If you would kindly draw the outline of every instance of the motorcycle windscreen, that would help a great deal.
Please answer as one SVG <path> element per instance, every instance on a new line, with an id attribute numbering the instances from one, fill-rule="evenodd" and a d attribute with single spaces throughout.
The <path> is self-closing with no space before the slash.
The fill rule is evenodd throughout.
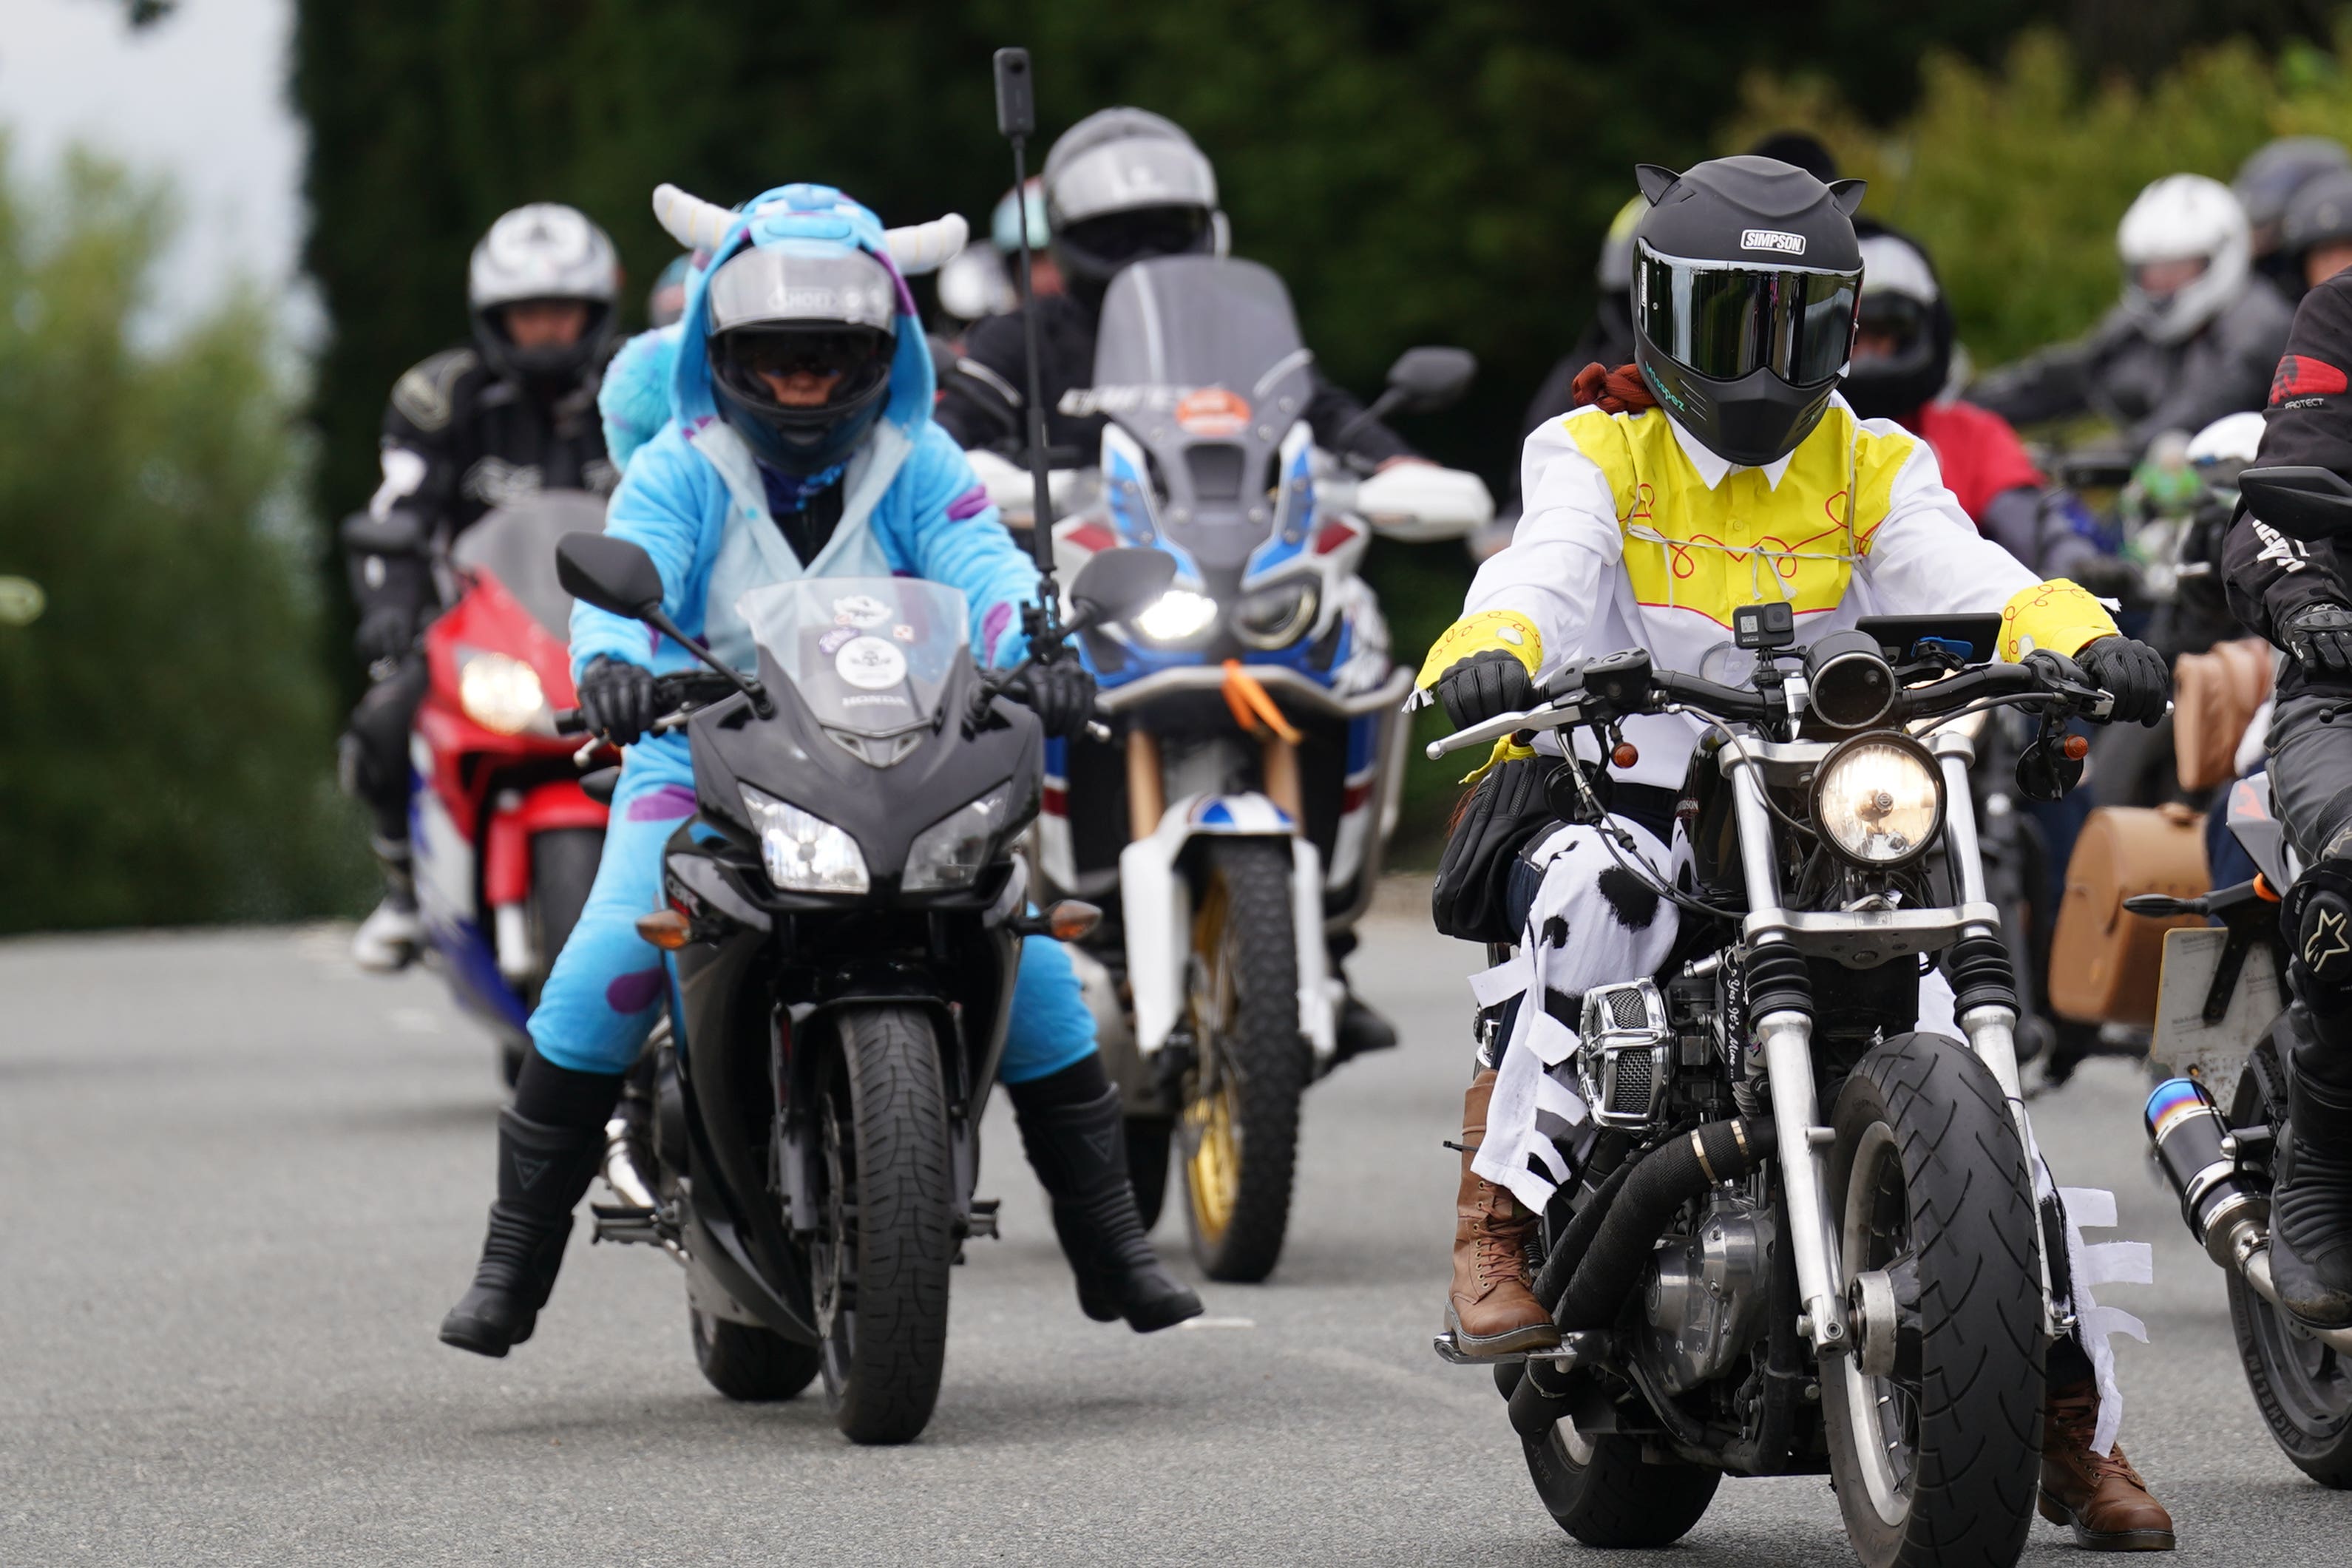
<path id="1" fill-rule="evenodd" d="M 908 579 L 814 578 L 762 586 L 744 593 L 735 605 L 757 645 L 770 655 L 821 726 L 863 737 L 882 737 L 933 723 L 955 669 L 970 663 L 967 601 L 960 591 L 937 583 Z"/>
<path id="2" fill-rule="evenodd" d="M 1092 389 L 1078 395 L 1138 438 L 1152 459 L 1159 529 L 1206 571 L 1238 572 L 1272 528 L 1274 461 L 1290 427 L 1305 415 L 1312 392 L 1311 355 L 1303 344 L 1286 290 L 1276 274 L 1255 262 L 1182 255 L 1127 267 L 1112 280 L 1100 315 Z"/>
<path id="3" fill-rule="evenodd" d="M 603 532 L 606 507 L 602 498 L 582 491 L 552 490 L 529 495 L 488 512 L 457 537 L 451 549 L 451 561 L 461 569 L 494 577 L 536 622 L 559 642 L 568 643 L 572 599 L 557 580 L 556 549 L 563 536 L 575 531 Z"/>

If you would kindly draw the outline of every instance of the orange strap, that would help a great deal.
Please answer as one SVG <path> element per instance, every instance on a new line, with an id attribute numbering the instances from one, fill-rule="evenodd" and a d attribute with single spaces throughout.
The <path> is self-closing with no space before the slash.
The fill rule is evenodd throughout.
<path id="1" fill-rule="evenodd" d="M 1240 661 L 1229 659 L 1223 663 L 1224 677 L 1222 692 L 1238 725 L 1246 734 L 1258 735 L 1263 725 L 1288 744 L 1297 745 L 1304 738 L 1302 733 L 1290 724 L 1263 685 Z"/>

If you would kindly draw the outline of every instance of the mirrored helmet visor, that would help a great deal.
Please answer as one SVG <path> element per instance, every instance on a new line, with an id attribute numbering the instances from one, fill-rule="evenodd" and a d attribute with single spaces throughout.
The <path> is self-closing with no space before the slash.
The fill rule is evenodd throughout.
<path id="1" fill-rule="evenodd" d="M 1730 382 L 1766 368 L 1794 386 L 1814 385 L 1835 377 L 1846 361 L 1853 339 L 1860 273 L 1763 267 L 1670 257 L 1639 245 L 1635 260 L 1635 308 L 1641 329 L 1653 344 L 1687 369 L 1706 379 Z"/>
<path id="2" fill-rule="evenodd" d="M 895 281 L 887 267 L 866 253 L 828 246 L 811 255 L 781 246 L 744 249 L 720 265 L 709 282 L 709 330 L 714 333 L 751 326 L 796 327 L 835 326 L 869 329 L 895 336 L 897 308 Z"/>

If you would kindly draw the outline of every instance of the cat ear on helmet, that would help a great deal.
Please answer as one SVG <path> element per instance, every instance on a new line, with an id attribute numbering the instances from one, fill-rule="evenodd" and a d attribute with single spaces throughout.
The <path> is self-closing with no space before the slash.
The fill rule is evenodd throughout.
<path id="1" fill-rule="evenodd" d="M 1642 194 L 1654 205 L 1657 204 L 1681 178 L 1679 173 L 1663 165 L 1652 163 L 1642 163 L 1635 166 L 1635 178 Z"/>
<path id="2" fill-rule="evenodd" d="M 901 274 L 909 276 L 934 271 L 963 250 L 969 235 L 968 221 L 961 214 L 951 213 L 927 224 L 888 229 L 885 236 L 889 256 Z"/>
<path id="3" fill-rule="evenodd" d="M 680 245 L 690 250 L 715 249 L 738 214 L 732 210 L 694 196 L 667 183 L 656 186 L 651 203 L 658 222 Z"/>
<path id="4" fill-rule="evenodd" d="M 1842 213 L 1851 217 L 1858 208 L 1866 192 L 1866 182 L 1860 179 L 1842 179 L 1829 183 L 1828 189 L 1833 203 Z"/>

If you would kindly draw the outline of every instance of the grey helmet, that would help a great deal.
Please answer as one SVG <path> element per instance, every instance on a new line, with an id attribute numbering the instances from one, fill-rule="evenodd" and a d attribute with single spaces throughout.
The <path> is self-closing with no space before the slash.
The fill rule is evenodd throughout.
<path id="1" fill-rule="evenodd" d="M 1154 256 L 1192 253 L 1223 254 L 1226 234 L 1213 165 L 1183 131 L 1163 116 L 1134 108 L 1111 108 L 1089 115 L 1058 138 L 1047 155 L 1042 176 L 1053 254 L 1074 287 L 1097 296 L 1116 273 L 1133 261 Z"/>
<path id="2" fill-rule="evenodd" d="M 1651 204 L 1634 228 L 1633 306 L 1637 365 L 1668 415 L 1708 449 L 1737 465 L 1765 465 L 1790 453 L 1820 423 L 1848 364 L 1855 327 L 1864 260 L 1851 215 L 1864 192 L 1862 181 L 1822 182 L 1787 162 L 1744 155 L 1708 161 L 1680 174 L 1656 164 L 1638 165 L 1636 179 Z"/>
<path id="3" fill-rule="evenodd" d="M 846 460 L 886 411 L 898 327 L 898 282 L 885 264 L 859 248 L 775 246 L 741 249 L 717 267 L 707 282 L 708 350 L 714 398 L 721 415 L 764 465 L 781 473 L 806 478 Z M 780 402 L 766 378 L 800 372 L 832 378 L 821 403 Z"/>
<path id="4" fill-rule="evenodd" d="M 2231 186 L 2245 211 L 2256 256 L 2267 255 L 2278 247 L 2291 203 L 2299 190 L 2317 175 L 2352 167 L 2352 154 L 2341 141 L 2322 135 L 2276 138 L 2253 152 L 2241 166 Z"/>
<path id="5" fill-rule="evenodd" d="M 2326 172 L 2306 182 L 2295 193 L 2285 213 L 2281 249 L 2299 265 L 2303 257 L 2315 247 L 2325 244 L 2352 242 L 2352 167 Z"/>
<path id="6" fill-rule="evenodd" d="M 468 305 L 478 350 L 494 372 L 509 381 L 544 385 L 573 382 L 604 357 L 616 329 L 620 267 L 615 249 L 606 234 L 577 209 L 562 204 L 538 203 L 510 210 L 497 220 L 472 252 L 468 276 Z M 519 350 L 506 334 L 502 313 L 507 306 L 545 300 L 577 300 L 589 306 L 589 324 L 572 345 Z"/>

